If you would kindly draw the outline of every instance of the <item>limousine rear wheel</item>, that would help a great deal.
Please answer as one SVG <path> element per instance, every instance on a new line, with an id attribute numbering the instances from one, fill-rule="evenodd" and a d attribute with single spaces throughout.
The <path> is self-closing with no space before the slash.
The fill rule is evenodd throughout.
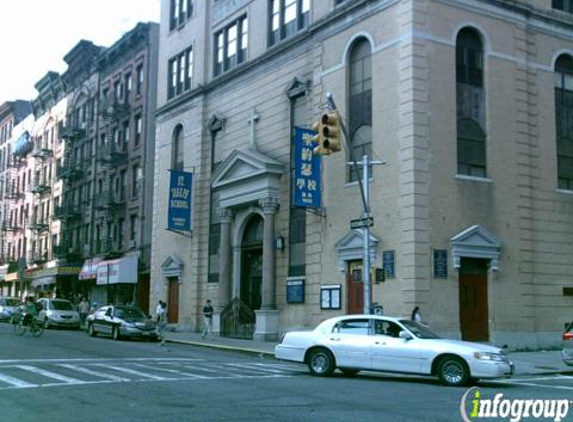
<path id="1" fill-rule="evenodd" d="M 460 386 L 467 385 L 470 380 L 470 372 L 466 363 L 460 358 L 453 356 L 448 356 L 441 359 L 438 365 L 437 373 L 440 380 L 444 385 L 453 386 Z"/>
<path id="2" fill-rule="evenodd" d="M 308 360 L 308 366 L 309 370 L 313 375 L 325 377 L 330 376 L 334 372 L 335 366 L 335 361 L 334 357 L 330 351 L 324 348 L 318 348 L 311 351 Z"/>

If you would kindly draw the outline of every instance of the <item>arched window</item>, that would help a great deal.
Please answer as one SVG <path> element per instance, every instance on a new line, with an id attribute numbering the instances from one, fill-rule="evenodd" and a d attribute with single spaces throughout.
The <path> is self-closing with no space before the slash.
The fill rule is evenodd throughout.
<path id="1" fill-rule="evenodd" d="M 456 78 L 457 100 L 457 174 L 479 177 L 486 177 L 486 159 L 485 104 L 485 92 L 483 80 L 483 53 L 482 42 L 479 35 L 473 29 L 465 28 L 458 35 L 456 45 Z"/>
<path id="2" fill-rule="evenodd" d="M 555 106 L 556 126 L 557 160 L 558 188 L 562 189 L 573 190 L 573 83 L 573 57 L 566 55 L 562 55 L 558 59 L 555 65 Z"/>
<path id="3" fill-rule="evenodd" d="M 171 168 L 174 170 L 183 170 L 184 168 L 183 140 L 183 128 L 181 125 L 177 125 L 173 133 L 172 146 L 172 163 Z"/>
<path id="4" fill-rule="evenodd" d="M 360 161 L 364 155 L 372 156 L 372 71 L 371 48 L 370 43 L 365 39 L 361 37 L 352 47 L 349 58 L 349 101 L 348 105 L 349 115 L 349 133 L 353 160 Z M 349 181 L 353 181 L 358 180 L 359 175 L 354 171 L 349 172 Z"/>

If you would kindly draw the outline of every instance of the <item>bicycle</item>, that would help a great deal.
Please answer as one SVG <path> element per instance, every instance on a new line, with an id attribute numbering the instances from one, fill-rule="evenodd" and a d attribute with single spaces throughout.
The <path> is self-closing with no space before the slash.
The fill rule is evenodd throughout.
<path id="1" fill-rule="evenodd" d="M 25 314 L 16 317 L 13 316 L 12 321 L 13 327 L 13 331 L 15 335 L 20 336 L 24 335 L 28 329 L 34 337 L 38 337 L 42 335 L 44 331 L 44 324 L 32 315 L 28 322 Z"/>

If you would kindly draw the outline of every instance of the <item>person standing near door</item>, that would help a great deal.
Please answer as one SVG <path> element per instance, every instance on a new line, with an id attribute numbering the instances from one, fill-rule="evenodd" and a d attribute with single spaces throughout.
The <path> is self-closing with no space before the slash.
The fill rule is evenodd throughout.
<path id="1" fill-rule="evenodd" d="M 203 309 L 204 323 L 204 329 L 201 336 L 204 340 L 207 336 L 207 335 L 211 334 L 212 326 L 212 319 L 214 310 L 211 304 L 211 300 L 209 298 L 206 302 L 206 307 L 205 305 Z"/>

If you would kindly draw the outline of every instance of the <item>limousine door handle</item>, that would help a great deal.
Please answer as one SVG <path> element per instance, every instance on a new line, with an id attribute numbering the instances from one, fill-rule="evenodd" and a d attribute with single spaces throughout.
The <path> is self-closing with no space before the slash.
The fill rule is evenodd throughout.
<path id="1" fill-rule="evenodd" d="M 340 338 L 332 338 L 329 340 L 334 341 L 340 341 Z"/>
<path id="2" fill-rule="evenodd" d="M 377 345 L 381 345 L 385 346 L 387 344 L 384 342 L 380 342 L 378 341 L 374 343 Z"/>

